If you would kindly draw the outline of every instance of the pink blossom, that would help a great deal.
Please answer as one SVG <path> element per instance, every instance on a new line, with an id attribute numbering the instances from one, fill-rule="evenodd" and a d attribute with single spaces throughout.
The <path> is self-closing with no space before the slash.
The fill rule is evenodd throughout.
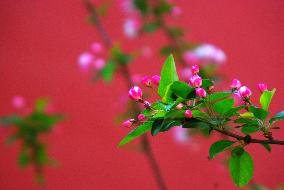
<path id="1" fill-rule="evenodd" d="M 181 103 L 179 103 L 176 107 L 177 110 L 181 110 L 182 109 L 184 105 Z"/>
<path id="2" fill-rule="evenodd" d="M 140 121 L 144 121 L 145 119 L 145 115 L 143 114 L 139 114 L 138 117 L 139 122 Z"/>
<path id="3" fill-rule="evenodd" d="M 147 76 L 143 76 L 145 77 L 142 77 L 141 82 L 142 84 L 148 87 L 151 87 L 152 85 L 152 81 L 151 77 Z"/>
<path id="4" fill-rule="evenodd" d="M 90 52 L 86 52 L 84 53 L 83 53 L 79 56 L 78 61 L 79 64 L 82 69 L 87 69 L 92 62 L 94 61 L 94 57 L 93 54 L 89 53 Z"/>
<path id="5" fill-rule="evenodd" d="M 129 120 L 125 120 L 122 124 L 123 127 L 129 127 L 127 128 L 131 127 L 134 121 L 134 119 L 127 119 Z"/>
<path id="6" fill-rule="evenodd" d="M 232 84 L 229 86 L 233 89 L 239 89 L 241 86 L 241 82 L 237 79 L 233 79 Z"/>
<path id="7" fill-rule="evenodd" d="M 143 95 L 141 88 L 137 86 L 132 87 L 129 91 L 129 93 L 128 93 L 130 98 L 136 101 L 138 101 L 142 99 L 142 95 Z"/>
<path id="8" fill-rule="evenodd" d="M 91 45 L 91 50 L 95 53 L 101 53 L 103 49 L 103 47 L 101 43 L 97 42 L 93 42 Z"/>
<path id="9" fill-rule="evenodd" d="M 124 34 L 127 36 L 125 37 L 131 38 L 135 38 L 137 36 L 140 25 L 139 21 L 137 19 L 131 18 L 127 18 L 129 19 L 126 19 L 123 26 L 124 32 Z"/>
<path id="10" fill-rule="evenodd" d="M 152 82 L 156 85 L 158 86 L 160 82 L 160 78 L 162 78 L 158 75 L 154 75 L 153 77 L 152 75 Z"/>
<path id="11" fill-rule="evenodd" d="M 183 58 L 187 64 L 198 64 L 199 60 L 198 56 L 193 52 L 190 50 L 188 50 L 184 52 L 183 57 Z"/>
<path id="12" fill-rule="evenodd" d="M 180 7 L 176 6 L 174 6 L 171 11 L 171 14 L 174 16 L 180 16 L 182 13 L 182 9 Z"/>
<path id="13" fill-rule="evenodd" d="M 192 111 L 190 110 L 186 110 L 184 114 L 186 118 L 192 118 Z"/>
<path id="14" fill-rule="evenodd" d="M 197 96 L 202 97 L 202 98 L 206 97 L 207 93 L 206 92 L 203 88 L 196 88 L 195 91 Z"/>
<path id="15" fill-rule="evenodd" d="M 200 87 L 202 84 L 202 78 L 197 75 L 194 75 L 190 77 L 189 81 L 189 85 L 193 87 Z"/>
<path id="16" fill-rule="evenodd" d="M 243 98 L 247 98 L 251 96 L 252 94 L 251 90 L 247 87 L 245 86 L 241 86 L 243 87 L 240 87 L 238 91 L 241 97 Z"/>
<path id="17" fill-rule="evenodd" d="M 25 99 L 21 96 L 14 96 L 12 100 L 12 104 L 14 108 L 19 109 L 23 108 L 25 105 Z"/>
<path id="18" fill-rule="evenodd" d="M 261 84 L 258 84 L 258 88 L 260 91 L 262 93 L 267 90 L 268 90 L 267 84 L 263 83 L 259 83 Z"/>
<path id="19" fill-rule="evenodd" d="M 195 75 L 199 73 L 199 66 L 198 65 L 194 65 L 191 67 L 191 71 L 193 75 Z"/>
<path id="20" fill-rule="evenodd" d="M 94 63 L 94 67 L 99 70 L 102 70 L 100 69 L 104 68 L 105 64 L 106 64 L 105 60 L 101 58 L 97 58 L 99 59 L 95 59 Z"/>

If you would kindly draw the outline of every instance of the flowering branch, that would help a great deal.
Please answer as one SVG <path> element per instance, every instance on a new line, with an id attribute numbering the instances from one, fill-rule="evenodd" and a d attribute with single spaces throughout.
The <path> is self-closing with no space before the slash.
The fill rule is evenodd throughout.
<path id="1" fill-rule="evenodd" d="M 142 138 L 141 145 L 142 143 L 143 150 L 146 156 L 147 157 L 156 180 L 160 189 L 162 190 L 166 190 L 167 188 L 165 182 L 163 178 L 157 161 L 156 160 L 154 155 L 149 141 L 147 135 L 143 135 Z M 95 5 L 93 4 L 88 0 L 83 0 L 84 4 L 87 10 L 91 15 L 92 22 L 96 27 L 100 35 L 101 36 L 106 47 L 111 48 L 112 46 L 112 42 L 110 37 L 106 31 L 101 23 L 99 18 L 97 14 Z M 131 77 L 128 66 L 122 62 L 117 61 L 120 67 L 122 76 L 124 77 L 126 83 L 130 88 L 134 84 Z M 141 111 L 138 105 L 137 104 L 133 104 L 132 111 L 133 109 L 134 115 L 138 115 Z"/>

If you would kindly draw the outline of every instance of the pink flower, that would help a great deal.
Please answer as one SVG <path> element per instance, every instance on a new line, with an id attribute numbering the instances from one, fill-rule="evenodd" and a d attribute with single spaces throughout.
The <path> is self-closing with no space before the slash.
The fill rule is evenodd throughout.
<path id="1" fill-rule="evenodd" d="M 145 115 L 143 114 L 139 114 L 138 117 L 139 122 L 140 121 L 144 121 L 145 119 Z"/>
<path id="2" fill-rule="evenodd" d="M 125 33 L 126 37 L 131 38 L 135 38 L 137 36 L 140 25 L 139 21 L 136 19 L 132 18 L 128 18 L 125 22 L 123 26 L 124 31 L 124 35 Z"/>
<path id="3" fill-rule="evenodd" d="M 188 50 L 184 52 L 183 57 L 183 58 L 187 64 L 197 64 L 199 60 L 199 59 L 195 53 L 189 50 Z"/>
<path id="4" fill-rule="evenodd" d="M 160 76 L 159 75 L 156 75 L 152 76 L 152 82 L 156 85 L 158 86 L 160 82 Z"/>
<path id="5" fill-rule="evenodd" d="M 237 79 L 233 79 L 232 83 L 230 87 L 233 89 L 239 89 L 241 86 L 241 82 Z"/>
<path id="6" fill-rule="evenodd" d="M 191 71 L 193 75 L 195 75 L 199 73 L 199 66 L 197 65 L 195 65 L 191 67 Z"/>
<path id="7" fill-rule="evenodd" d="M 133 123 L 135 120 L 133 119 L 127 119 L 129 120 L 125 120 L 122 124 L 123 127 L 127 127 L 127 128 L 131 127 Z"/>
<path id="8" fill-rule="evenodd" d="M 260 91 L 262 93 L 267 90 L 268 90 L 267 86 L 268 85 L 264 83 L 260 83 L 259 85 L 258 83 L 258 88 Z"/>
<path id="9" fill-rule="evenodd" d="M 142 99 L 142 95 L 143 95 L 141 88 L 137 86 L 132 87 L 129 91 L 129 93 L 128 93 L 130 98 L 136 101 L 138 101 Z"/>
<path id="10" fill-rule="evenodd" d="M 21 96 L 14 96 L 12 100 L 12 104 L 14 108 L 19 109 L 23 108 L 25 105 L 25 99 Z"/>
<path id="11" fill-rule="evenodd" d="M 81 68 L 83 69 L 87 69 L 92 62 L 94 61 L 94 57 L 91 53 L 87 52 L 86 52 L 82 54 L 81 54 L 78 59 L 78 62 Z"/>
<path id="12" fill-rule="evenodd" d="M 174 16 L 180 16 L 182 13 L 182 9 L 180 7 L 176 6 L 174 6 L 171 11 L 171 14 Z"/>
<path id="13" fill-rule="evenodd" d="M 244 98 L 249 98 L 252 94 L 251 90 L 247 87 L 245 86 L 241 86 L 243 87 L 240 87 L 238 91 L 241 97 Z"/>
<path id="14" fill-rule="evenodd" d="M 95 53 L 101 53 L 103 49 L 103 48 L 102 44 L 98 42 L 95 42 L 91 44 L 91 50 Z"/>
<path id="15" fill-rule="evenodd" d="M 181 110 L 182 109 L 184 105 L 181 103 L 179 103 L 176 107 L 177 110 Z"/>
<path id="16" fill-rule="evenodd" d="M 202 84 L 202 78 L 197 75 L 194 75 L 190 77 L 189 81 L 189 85 L 193 87 L 200 87 Z"/>
<path id="17" fill-rule="evenodd" d="M 195 91 L 197 96 L 202 97 L 202 98 L 206 97 L 207 93 L 206 92 L 203 88 L 196 88 Z"/>
<path id="18" fill-rule="evenodd" d="M 153 86 L 152 85 L 152 81 L 151 77 L 147 76 L 143 76 L 145 77 L 142 77 L 141 83 L 146 86 L 149 87 Z"/>
<path id="19" fill-rule="evenodd" d="M 94 63 L 94 67 L 99 70 L 101 70 L 103 67 L 104 69 L 104 67 L 106 63 L 104 59 L 100 58 L 99 58 L 95 60 Z"/>
<path id="20" fill-rule="evenodd" d="M 192 111 L 190 110 L 186 110 L 184 114 L 186 118 L 191 118 L 192 116 Z"/>

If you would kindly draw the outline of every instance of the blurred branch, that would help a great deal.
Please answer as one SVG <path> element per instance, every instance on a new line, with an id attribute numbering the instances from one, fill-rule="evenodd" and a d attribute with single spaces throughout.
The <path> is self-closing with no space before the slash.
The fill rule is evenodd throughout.
<path id="1" fill-rule="evenodd" d="M 143 150 L 148 160 L 155 178 L 160 190 L 166 190 L 167 188 L 164 180 L 161 173 L 160 168 L 156 159 L 154 155 L 148 138 L 146 134 L 142 136 L 142 140 L 141 145 L 142 143 Z M 97 13 L 95 5 L 88 0 L 83 0 L 83 2 L 87 10 L 91 15 L 91 17 L 92 21 L 99 33 L 106 47 L 111 48 L 112 44 L 112 41 L 110 37 L 102 25 Z M 123 76 L 125 81 L 128 86 L 129 87 L 133 86 L 133 82 L 131 78 L 131 73 L 130 75 L 129 67 L 125 64 L 120 64 L 121 70 L 120 69 L 122 76 Z M 141 111 L 137 104 L 133 104 L 133 108 L 135 116 L 136 115 L 138 115 Z"/>

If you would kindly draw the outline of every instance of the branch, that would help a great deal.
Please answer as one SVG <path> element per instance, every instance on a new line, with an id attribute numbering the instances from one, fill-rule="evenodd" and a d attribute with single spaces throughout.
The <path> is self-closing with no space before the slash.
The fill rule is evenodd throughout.
<path id="1" fill-rule="evenodd" d="M 167 187 L 161 173 L 160 168 L 157 161 L 156 160 L 154 155 L 148 138 L 146 134 L 142 136 L 142 144 L 144 152 L 145 153 L 147 157 L 153 173 L 155 176 L 156 181 L 158 185 L 161 190 L 165 190 L 168 188 Z M 110 48 L 112 45 L 112 41 L 110 37 L 101 23 L 101 22 L 96 11 L 96 9 L 95 5 L 90 2 L 90 0 L 83 0 L 83 2 L 87 10 L 91 15 L 91 18 L 101 37 L 106 47 Z M 133 81 L 132 81 L 130 72 L 128 66 L 124 64 L 121 64 L 121 73 L 124 78 L 125 81 L 128 86 L 129 87 L 133 86 Z M 133 104 L 133 108 L 135 116 L 136 115 L 138 115 L 141 111 L 138 105 L 137 104 Z"/>
<path id="2" fill-rule="evenodd" d="M 284 141 L 277 140 L 271 139 L 267 140 L 255 139 L 252 138 L 252 139 L 245 140 L 247 139 L 243 136 L 238 135 L 234 133 L 224 130 L 216 129 L 214 127 L 214 130 L 227 136 L 233 137 L 234 138 L 238 140 L 243 140 L 247 142 L 247 143 L 251 143 L 270 144 L 280 145 L 284 145 Z"/>

